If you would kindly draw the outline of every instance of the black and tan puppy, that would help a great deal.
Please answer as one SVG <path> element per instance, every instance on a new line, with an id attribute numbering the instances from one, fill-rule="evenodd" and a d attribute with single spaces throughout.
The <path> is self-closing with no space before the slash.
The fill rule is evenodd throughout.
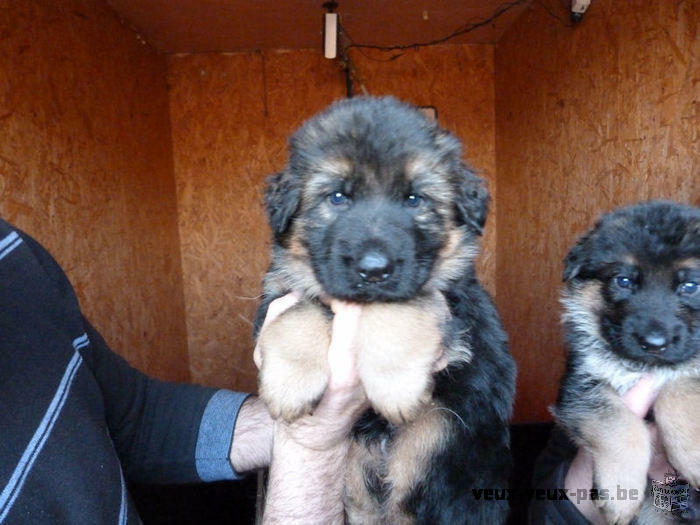
<path id="1" fill-rule="evenodd" d="M 306 298 L 267 326 L 257 339 L 264 356 L 259 380 L 260 392 L 273 416 L 291 420 L 314 409 L 328 380 L 326 356 L 330 334 L 330 311 L 317 299 L 322 295 L 363 303 L 358 360 L 359 376 L 372 406 L 355 425 L 346 481 L 346 510 L 349 523 L 500 523 L 506 518 L 507 502 L 475 499 L 471 488 L 505 488 L 510 464 L 508 425 L 514 389 L 514 365 L 506 347 L 506 338 L 492 302 L 475 277 L 473 262 L 486 216 L 488 195 L 480 180 L 462 163 L 460 142 L 414 108 L 391 98 L 358 98 L 340 101 L 304 124 L 291 138 L 288 168 L 270 179 L 265 199 L 275 240 L 272 263 L 264 282 L 264 297 L 255 326 L 259 328 L 271 301 L 295 289 Z M 434 374 L 433 365 L 441 354 L 448 367 Z"/>
<path id="2" fill-rule="evenodd" d="M 567 256 L 564 274 L 563 317 L 569 352 L 566 374 L 563 379 L 555 414 L 579 446 L 589 449 L 594 461 L 594 487 L 608 491 L 607 497 L 597 500 L 607 522 L 628 524 L 638 512 L 644 496 L 651 453 L 650 435 L 647 425 L 622 404 L 621 396 L 645 374 L 650 374 L 662 386 L 653 413 L 670 462 L 696 489 L 700 482 L 700 209 L 669 202 L 649 202 L 620 209 L 603 216 L 592 230 L 582 237 Z M 616 497 L 618 486 L 629 496 Z M 637 497 L 629 497 L 630 489 L 636 490 Z"/>

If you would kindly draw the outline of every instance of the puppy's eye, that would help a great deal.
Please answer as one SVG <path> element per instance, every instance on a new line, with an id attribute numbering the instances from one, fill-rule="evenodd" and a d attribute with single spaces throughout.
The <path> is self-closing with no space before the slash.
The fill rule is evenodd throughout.
<path id="1" fill-rule="evenodd" d="M 628 289 L 632 288 L 633 284 L 632 280 L 629 277 L 625 276 L 617 276 L 614 280 L 615 284 L 620 288 L 624 289 Z"/>
<path id="2" fill-rule="evenodd" d="M 410 194 L 406 197 L 405 202 L 406 206 L 411 207 L 418 207 L 423 201 L 423 197 L 417 194 L 413 193 L 411 194 Z"/>
<path id="3" fill-rule="evenodd" d="M 331 193 L 328 197 L 329 202 L 334 205 L 340 205 L 345 204 L 349 202 L 349 198 L 343 193 L 338 191 Z"/>
<path id="4" fill-rule="evenodd" d="M 693 281 L 685 281 L 678 286 L 678 293 L 686 295 L 691 295 L 697 292 L 699 287 L 697 283 Z"/>

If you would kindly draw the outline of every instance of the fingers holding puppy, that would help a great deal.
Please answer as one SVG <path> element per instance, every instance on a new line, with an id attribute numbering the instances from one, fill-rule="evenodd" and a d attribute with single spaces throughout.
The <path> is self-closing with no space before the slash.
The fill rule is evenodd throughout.
<path id="1" fill-rule="evenodd" d="M 328 299 L 330 310 L 318 301 L 300 301 L 289 294 L 271 304 L 256 345 L 255 359 L 260 369 L 259 387 L 261 396 L 266 402 L 273 418 L 281 418 L 289 422 L 316 409 L 328 388 L 332 393 L 346 393 L 362 388 L 374 408 L 392 422 L 399 423 L 413 420 L 432 396 L 433 374 L 447 365 L 447 354 L 444 350 L 444 335 L 450 312 L 443 295 L 438 291 L 404 303 L 372 303 L 363 305 Z"/>
<path id="2" fill-rule="evenodd" d="M 273 419 L 282 419 L 289 422 L 313 410 L 320 400 L 328 384 L 329 372 L 327 353 L 331 339 L 331 316 L 320 305 L 307 301 L 301 302 L 293 301 L 288 294 L 277 303 L 273 302 L 269 313 L 259 335 L 255 352 L 256 363 L 260 367 L 259 380 L 259 394 L 265 402 Z"/>

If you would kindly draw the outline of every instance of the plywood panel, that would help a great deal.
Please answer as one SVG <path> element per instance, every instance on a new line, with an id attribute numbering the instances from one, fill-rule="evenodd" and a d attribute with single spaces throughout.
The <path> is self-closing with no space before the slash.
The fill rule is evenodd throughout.
<path id="1" fill-rule="evenodd" d="M 268 264 L 268 232 L 260 201 L 265 176 L 283 168 L 286 161 L 286 138 L 305 119 L 344 94 L 344 79 L 335 62 L 324 59 L 319 51 L 266 52 L 260 53 L 173 56 L 169 60 L 170 101 L 173 130 L 174 163 L 177 183 L 180 233 L 182 240 L 190 358 L 194 379 L 224 387 L 252 390 L 256 387 L 256 374 L 252 360 L 251 321 L 258 302 L 261 278 Z M 441 123 L 458 134 L 467 143 L 467 156 L 491 179 L 494 171 L 493 57 L 491 47 L 446 46 L 437 50 L 413 51 L 384 67 L 360 55 L 354 58 L 371 94 L 393 94 L 417 104 L 437 106 Z M 490 283 L 496 266 L 488 257 L 483 271 Z M 491 223 L 488 244 L 492 246 L 495 229 Z"/>
<path id="2" fill-rule="evenodd" d="M 113 347 L 139 368 L 166 379 L 184 380 L 189 378 L 170 141 L 165 59 L 140 41 L 102 1 L 84 0 L 46 1 L 10 0 L 0 8 L 0 214 L 38 239 L 53 253 L 74 284 L 84 311 Z"/>
<path id="3" fill-rule="evenodd" d="M 547 405 L 554 401 L 564 361 L 557 299 L 561 282 L 562 260 L 576 236 L 583 232 L 600 212 L 619 205 L 650 198 L 672 198 L 700 206 L 700 160 L 698 98 L 700 87 L 700 44 L 697 33 L 699 13 L 696 2 L 596 0 L 580 26 L 572 29 L 563 26 L 537 6 L 517 20 L 496 47 L 496 87 L 498 191 L 497 301 L 511 337 L 511 345 L 519 365 L 517 420 L 548 420 Z"/>
<path id="4" fill-rule="evenodd" d="M 282 168 L 286 159 L 286 138 L 303 120 L 341 95 L 340 73 L 318 53 L 267 52 L 220 55 L 175 56 L 169 59 L 170 102 L 173 130 L 174 163 L 177 183 L 190 357 L 193 379 L 204 383 L 245 390 L 256 389 L 256 374 L 252 360 L 252 320 L 259 301 L 260 283 L 268 262 L 268 231 L 262 205 L 262 192 L 265 177 Z"/>

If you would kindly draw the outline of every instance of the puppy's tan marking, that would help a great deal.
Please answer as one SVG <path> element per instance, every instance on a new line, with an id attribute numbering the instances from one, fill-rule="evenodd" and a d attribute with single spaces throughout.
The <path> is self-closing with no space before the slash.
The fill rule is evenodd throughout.
<path id="1" fill-rule="evenodd" d="M 678 261 L 674 264 L 674 268 L 678 270 L 682 270 L 684 269 L 691 270 L 700 268 L 700 258 L 692 257 Z"/>
<path id="2" fill-rule="evenodd" d="M 415 419 L 420 409 L 431 399 L 433 382 L 432 370 L 442 351 L 443 328 L 449 317 L 449 310 L 441 293 L 435 292 L 427 296 L 404 303 L 372 303 L 364 306 L 358 331 L 359 337 L 358 372 L 372 406 L 392 423 L 398 424 Z"/>
<path id="3" fill-rule="evenodd" d="M 301 230 L 303 226 L 303 220 L 299 219 L 290 226 L 290 234 L 287 247 L 274 253 L 276 271 L 269 272 L 264 279 L 264 290 L 267 295 L 280 296 L 292 291 L 303 292 L 307 298 L 312 299 L 321 295 L 322 288 L 316 277 L 310 264 L 310 257 L 307 249 L 301 239 Z"/>
<path id="4" fill-rule="evenodd" d="M 643 420 L 630 411 L 611 389 L 606 396 L 606 412 L 582 410 L 579 421 L 580 439 L 579 445 L 587 447 L 593 458 L 594 468 L 594 487 L 599 490 L 608 490 L 609 499 L 599 499 L 594 502 L 601 510 L 608 523 L 626 525 L 635 517 L 642 503 L 647 483 L 647 473 L 651 458 L 651 440 L 650 433 Z M 618 498 L 618 488 L 626 490 L 627 498 Z M 631 490 L 636 490 L 636 500 L 629 496 Z"/>
<path id="5" fill-rule="evenodd" d="M 374 443 L 368 447 L 356 442 L 351 445 L 346 482 L 345 504 L 349 524 L 390 524 L 410 525 L 415 523 L 415 518 L 406 511 L 405 502 L 420 480 L 424 479 L 432 459 L 437 454 L 441 452 L 449 437 L 450 427 L 446 419 L 449 415 L 445 410 L 436 405 L 431 404 L 422 408 L 420 414 L 411 422 L 401 427 L 392 442 L 387 444 Z M 381 504 L 367 489 L 367 472 L 380 478 L 381 482 L 389 483 L 387 500 Z"/>
<path id="6" fill-rule="evenodd" d="M 301 228 L 301 225 L 297 225 L 293 230 L 289 243 L 288 248 L 288 252 L 289 256 L 306 261 L 309 257 L 308 251 L 302 242 L 299 235 L 294 234 L 295 231 Z"/>
<path id="7" fill-rule="evenodd" d="M 604 300 L 602 294 L 602 284 L 598 281 L 587 281 L 573 289 L 565 289 L 561 299 L 561 303 L 564 309 L 562 319 L 571 323 L 587 336 L 589 343 L 584 346 L 594 349 L 600 346 L 598 342 L 602 340 L 598 318 L 600 312 L 604 305 Z"/>
<path id="8" fill-rule="evenodd" d="M 436 259 L 434 269 L 428 282 L 426 288 L 446 289 L 450 281 L 464 274 L 465 270 L 471 265 L 478 254 L 479 248 L 475 240 L 468 241 L 464 226 L 460 227 L 453 227 L 449 229 L 447 239 L 444 246 L 440 251 Z"/>
<path id="9" fill-rule="evenodd" d="M 454 195 L 451 190 L 451 185 L 447 183 L 450 171 L 450 167 L 445 165 L 444 160 L 439 156 L 435 156 L 427 154 L 415 154 L 413 157 L 407 160 L 404 166 L 404 175 L 406 180 L 417 185 L 414 189 L 428 195 L 434 200 L 444 203 L 450 203 L 454 201 Z"/>
<path id="10" fill-rule="evenodd" d="M 604 300 L 602 294 L 602 283 L 595 281 L 590 281 L 581 287 L 579 294 L 579 299 L 581 307 L 591 312 L 591 314 L 596 315 L 600 312 L 604 304 Z"/>
<path id="11" fill-rule="evenodd" d="M 302 208 L 305 209 L 314 204 L 319 198 L 323 198 L 328 195 L 332 191 L 336 191 L 341 188 L 344 180 L 352 174 L 353 168 L 353 162 L 346 158 L 339 157 L 335 158 L 323 159 L 309 169 L 313 172 L 304 185 L 302 196 Z"/>
<path id="12" fill-rule="evenodd" d="M 380 449 L 380 444 L 375 444 L 369 447 L 363 445 L 353 440 L 348 455 L 344 500 L 348 525 L 380 525 L 382 521 L 382 509 L 377 501 L 370 493 L 367 487 L 366 473 L 371 471 L 378 472 L 382 471 L 384 458 Z"/>
<path id="13" fill-rule="evenodd" d="M 264 328 L 258 338 L 263 359 L 259 377 L 259 386 L 260 396 L 265 402 L 272 417 L 292 421 L 302 415 L 311 411 L 321 397 L 327 385 L 329 371 L 328 370 L 327 351 L 330 343 L 331 325 L 329 318 L 319 305 L 308 302 L 302 302 L 290 308 Z"/>
<path id="14" fill-rule="evenodd" d="M 393 482 L 391 493 L 387 505 L 387 512 L 389 516 L 403 516 L 401 523 L 413 523 L 413 519 L 409 516 L 405 515 L 404 502 L 414 488 L 417 481 L 424 479 L 432 458 L 441 451 L 448 438 L 450 426 L 445 419 L 451 415 L 436 405 L 429 405 L 424 407 L 419 416 L 413 421 L 401 429 L 392 446 L 392 452 L 388 462 L 388 476 Z"/>
<path id="15" fill-rule="evenodd" d="M 669 461 L 679 472 L 684 479 L 688 480 L 693 487 L 700 488 L 700 420 L 700 377 L 688 377 L 679 379 L 666 384 L 660 392 L 654 407 L 654 414 Z"/>
<path id="16" fill-rule="evenodd" d="M 627 265 L 632 266 L 637 266 L 638 262 L 636 258 L 631 254 L 627 254 L 621 257 L 621 261 Z"/>

